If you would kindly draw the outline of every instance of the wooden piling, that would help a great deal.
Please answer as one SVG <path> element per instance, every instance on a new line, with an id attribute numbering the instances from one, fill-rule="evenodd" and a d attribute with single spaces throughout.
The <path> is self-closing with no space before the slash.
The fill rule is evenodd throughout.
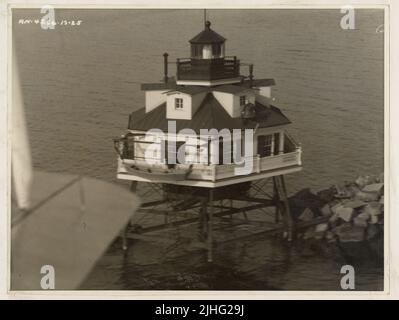
<path id="1" fill-rule="evenodd" d="M 283 220 L 285 225 L 285 227 L 287 234 L 287 240 L 292 242 L 293 234 L 294 222 L 292 218 L 289 205 L 286 188 L 283 174 L 279 176 L 273 177 L 273 181 L 275 188 L 277 192 L 277 196 L 276 196 L 278 203 L 282 202 L 282 206 L 280 205 L 276 206 L 276 208 L 281 206 L 280 210 L 282 211 Z"/>
<path id="2" fill-rule="evenodd" d="M 288 241 L 293 240 L 294 225 L 289 206 L 284 176 L 276 176 L 269 180 L 272 184 L 273 190 L 270 194 L 265 188 L 267 182 L 262 183 L 261 186 L 252 185 L 251 187 L 257 192 L 255 195 L 249 194 L 249 189 L 241 193 L 231 193 L 211 188 L 207 189 L 193 189 L 191 193 L 184 193 L 174 190 L 167 192 L 163 186 L 161 189 L 162 193 L 162 199 L 151 200 L 144 203 L 138 212 L 146 214 L 150 213 L 163 215 L 165 219 L 163 223 L 142 227 L 138 235 L 128 229 L 128 224 L 121 234 L 123 241 L 123 249 L 127 250 L 127 239 L 140 237 L 143 238 L 149 237 L 149 233 L 161 230 L 165 230 L 179 226 L 198 222 L 199 237 L 203 244 L 203 248 L 207 250 L 207 262 L 213 262 L 213 254 L 214 234 L 213 225 L 215 217 L 231 216 L 237 213 L 241 213 L 247 223 L 251 222 L 249 214 L 252 210 L 263 210 L 269 207 L 275 207 L 275 222 L 283 221 L 282 229 Z M 173 221 L 168 221 L 168 215 L 175 214 L 180 211 L 186 218 Z M 198 217 L 187 217 L 189 211 L 199 209 Z M 132 192 L 136 192 L 137 186 L 137 182 L 132 182 L 130 189 Z M 155 208 L 159 205 L 167 205 L 166 208 Z M 239 202 L 247 202 L 246 206 L 241 206 Z M 234 206 L 234 201 L 238 202 L 237 206 Z M 153 190 L 159 192 L 158 188 Z M 228 202 L 224 205 L 224 200 Z M 169 200 L 172 204 L 168 205 Z"/>
<path id="3" fill-rule="evenodd" d="M 122 234 L 122 248 L 123 250 L 127 250 L 128 248 L 128 238 L 127 236 L 130 223 L 130 219 L 124 228 Z M 130 191 L 133 193 L 135 193 L 137 189 L 137 186 L 138 182 L 133 180 L 130 186 Z"/>
<path id="4" fill-rule="evenodd" d="M 208 262 L 212 262 L 213 260 L 213 234 L 212 230 L 213 224 L 213 206 L 214 190 L 210 188 L 209 193 L 209 202 L 208 219 L 207 238 Z"/>

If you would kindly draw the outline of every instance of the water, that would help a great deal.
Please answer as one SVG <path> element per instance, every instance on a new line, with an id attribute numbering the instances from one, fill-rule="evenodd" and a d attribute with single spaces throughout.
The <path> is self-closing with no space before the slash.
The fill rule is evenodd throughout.
<path id="1" fill-rule="evenodd" d="M 140 90 L 140 82 L 158 82 L 162 77 L 162 53 L 168 52 L 171 60 L 189 55 L 188 41 L 202 29 L 203 10 L 56 10 L 56 20 L 82 20 L 81 26 L 56 26 L 55 30 L 41 30 L 39 25 L 18 25 L 19 18 L 39 18 L 39 9 L 15 10 L 13 25 L 34 164 L 36 168 L 49 171 L 83 174 L 120 184 L 127 185 L 115 179 L 115 157 L 111 138 L 120 135 L 126 128 L 129 113 L 143 106 L 144 94 Z M 356 30 L 341 30 L 340 25 L 341 14 L 339 10 L 214 10 L 208 12 L 213 28 L 227 38 L 226 55 L 236 55 L 244 62 L 253 62 L 255 77 L 275 78 L 277 84 L 273 91 L 275 102 L 293 122 L 290 131 L 303 147 L 303 171 L 287 177 L 289 193 L 308 187 L 315 191 L 346 180 L 352 180 L 360 174 L 377 174 L 383 171 L 383 33 L 375 32 L 383 22 L 383 10 L 356 10 Z M 186 288 L 187 286 L 220 289 L 224 286 L 249 289 L 308 289 L 327 290 L 336 289 L 340 261 L 318 255 L 305 258 L 296 248 L 286 248 L 278 241 L 267 239 L 243 242 L 218 251 L 219 257 L 212 270 L 208 270 L 201 253 L 196 253 L 159 264 L 156 248 L 149 247 L 149 255 L 154 254 L 154 261 L 144 266 L 123 258 L 116 247 L 111 247 L 88 279 L 85 287 L 107 289 Z M 359 267 L 359 289 L 382 289 L 382 268 L 370 263 Z M 186 261 L 195 261 L 187 266 Z"/>

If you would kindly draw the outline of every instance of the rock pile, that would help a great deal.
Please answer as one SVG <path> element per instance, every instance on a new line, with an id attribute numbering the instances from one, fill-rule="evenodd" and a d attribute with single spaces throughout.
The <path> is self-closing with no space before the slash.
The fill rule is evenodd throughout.
<path id="1" fill-rule="evenodd" d="M 383 173 L 379 176 L 361 176 L 353 182 L 347 182 L 341 185 L 337 185 L 328 189 L 321 191 L 316 195 L 312 194 L 308 189 L 304 189 L 289 199 L 292 212 L 298 222 L 310 222 L 316 218 L 324 217 L 325 222 L 309 227 L 303 232 L 298 232 L 298 238 L 308 239 L 325 240 L 328 242 L 337 242 L 341 243 L 354 242 L 369 241 L 377 237 L 383 238 L 384 210 L 384 188 Z"/>

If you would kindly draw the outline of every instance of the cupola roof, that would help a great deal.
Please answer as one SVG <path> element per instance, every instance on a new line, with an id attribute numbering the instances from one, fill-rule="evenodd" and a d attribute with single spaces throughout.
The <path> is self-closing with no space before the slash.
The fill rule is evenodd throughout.
<path id="1" fill-rule="evenodd" d="M 194 37 L 189 42 L 193 44 L 204 44 L 221 43 L 225 42 L 226 39 L 222 36 L 210 28 L 211 24 L 208 20 L 205 24 L 205 29 Z"/>

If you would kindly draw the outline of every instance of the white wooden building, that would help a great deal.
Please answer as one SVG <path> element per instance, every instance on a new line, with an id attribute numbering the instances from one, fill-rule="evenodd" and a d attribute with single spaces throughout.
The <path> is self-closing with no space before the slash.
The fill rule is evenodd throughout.
<path id="1" fill-rule="evenodd" d="M 117 178 L 128 180 L 212 188 L 281 175 L 301 170 L 301 148 L 286 131 L 291 121 L 271 102 L 272 88 L 275 84 L 274 79 L 253 79 L 253 66 L 249 64 L 249 76 L 240 75 L 240 61 L 234 56 L 225 56 L 225 47 L 226 39 L 212 30 L 208 21 L 203 31 L 190 40 L 191 50 L 191 57 L 176 60 L 176 77 L 168 78 L 168 55 L 164 54 L 165 71 L 163 83 L 143 83 L 141 87 L 145 94 L 145 106 L 130 114 L 127 132 L 121 138 L 115 139 L 115 146 L 118 153 Z M 244 138 L 245 129 L 253 129 L 253 149 L 248 149 L 249 145 Z M 251 167 L 250 173 L 238 174 L 236 169 L 244 166 L 244 162 Z M 232 135 L 220 135 L 234 130 L 241 132 L 240 139 Z M 172 163 L 170 159 L 174 159 L 179 149 L 183 158 Z M 231 150 L 222 149 L 223 143 L 231 144 Z M 232 149 L 242 148 L 234 159 Z M 204 130 L 212 130 L 208 134 L 204 134 Z"/>

